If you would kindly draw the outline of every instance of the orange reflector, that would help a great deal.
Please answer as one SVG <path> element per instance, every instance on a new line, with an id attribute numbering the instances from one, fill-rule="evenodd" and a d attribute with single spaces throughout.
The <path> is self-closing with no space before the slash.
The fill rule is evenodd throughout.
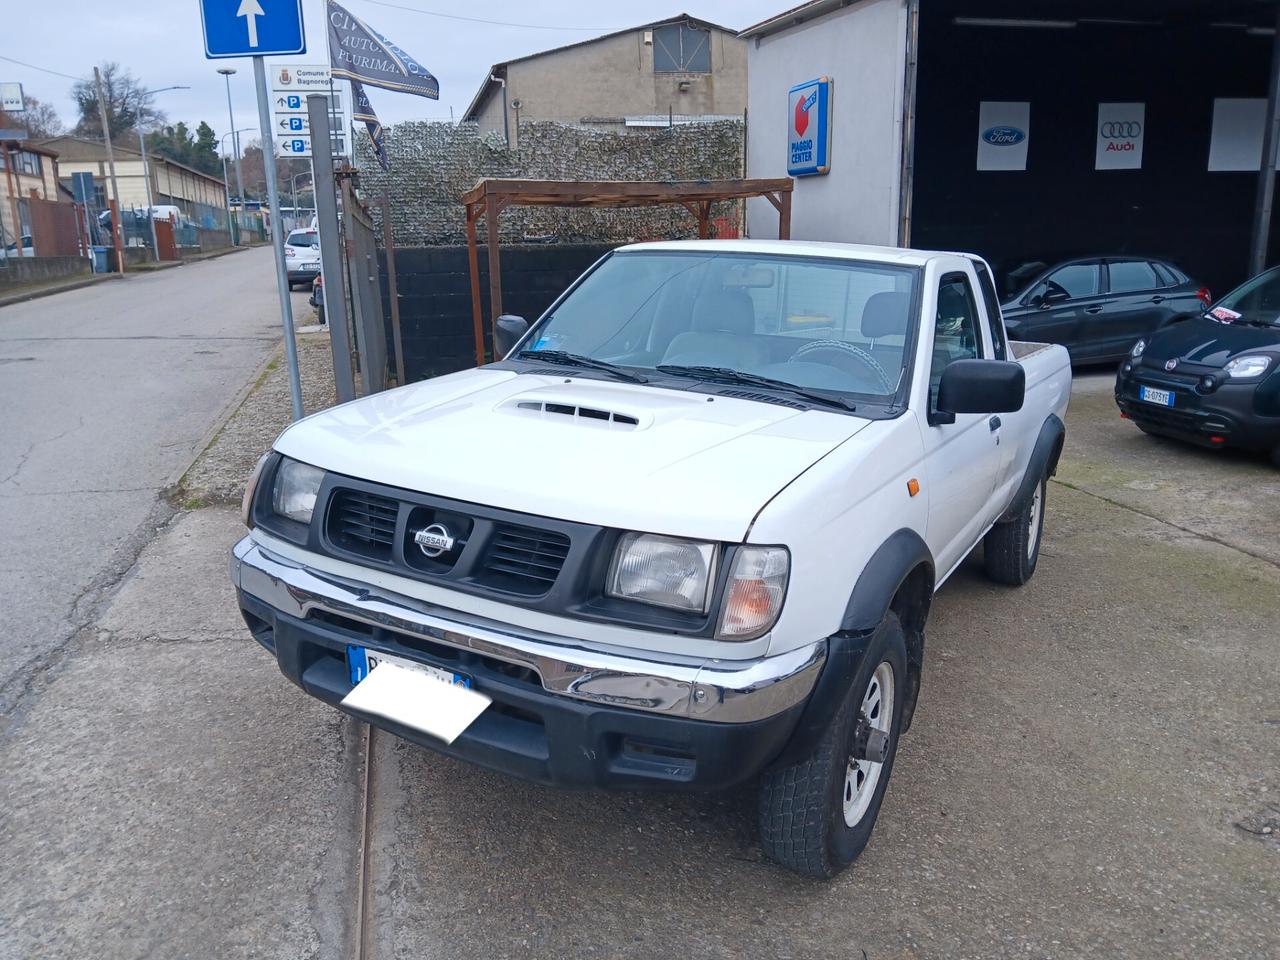
<path id="1" fill-rule="evenodd" d="M 907 485 L 910 497 L 914 497 L 920 492 L 920 485 L 917 479 L 913 478 L 908 480 Z"/>

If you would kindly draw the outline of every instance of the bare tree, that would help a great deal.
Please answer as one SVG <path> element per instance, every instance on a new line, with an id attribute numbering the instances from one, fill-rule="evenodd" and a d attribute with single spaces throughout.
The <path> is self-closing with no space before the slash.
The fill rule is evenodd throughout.
<path id="1" fill-rule="evenodd" d="M 50 103 L 44 102 L 30 96 L 24 96 L 24 113 L 9 118 L 17 125 L 26 129 L 31 139 L 36 140 L 46 139 L 59 135 L 63 130 L 63 125 L 54 107 Z"/>
<path id="2" fill-rule="evenodd" d="M 154 107 L 154 98 L 130 72 L 113 61 L 100 64 L 108 124 L 113 141 L 128 131 L 139 129 L 146 131 L 157 128 L 165 122 L 165 115 Z M 79 116 L 75 131 L 77 135 L 101 139 L 102 133 L 96 88 L 93 79 L 76 81 L 71 93 L 78 104 Z"/>

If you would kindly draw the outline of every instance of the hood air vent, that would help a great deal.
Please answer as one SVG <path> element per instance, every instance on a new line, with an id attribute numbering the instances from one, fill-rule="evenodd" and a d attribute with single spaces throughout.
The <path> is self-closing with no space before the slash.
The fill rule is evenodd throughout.
<path id="1" fill-rule="evenodd" d="M 517 403 L 518 409 L 553 415 L 560 415 L 585 420 L 617 424 L 628 427 L 638 427 L 638 418 L 624 413 L 570 404 L 535 401 L 521 401 Z"/>

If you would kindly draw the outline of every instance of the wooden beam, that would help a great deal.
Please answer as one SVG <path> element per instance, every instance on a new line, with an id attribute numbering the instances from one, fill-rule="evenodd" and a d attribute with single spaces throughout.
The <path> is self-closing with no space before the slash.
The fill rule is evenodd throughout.
<path id="1" fill-rule="evenodd" d="M 780 203 L 779 208 L 779 231 L 778 238 L 784 240 L 789 240 L 791 235 L 791 207 L 792 195 L 790 190 L 780 193 L 779 199 Z"/>
<path id="2" fill-rule="evenodd" d="M 486 217 L 489 276 L 490 306 L 490 327 L 492 332 L 496 328 L 495 321 L 502 313 L 501 269 L 500 260 L 498 223 L 500 213 L 495 204 L 490 204 Z"/>
<path id="3" fill-rule="evenodd" d="M 472 304 L 474 346 L 477 366 L 483 366 L 485 361 L 482 312 L 478 262 L 478 246 L 475 219 L 469 216 L 467 220 L 468 255 Z"/>

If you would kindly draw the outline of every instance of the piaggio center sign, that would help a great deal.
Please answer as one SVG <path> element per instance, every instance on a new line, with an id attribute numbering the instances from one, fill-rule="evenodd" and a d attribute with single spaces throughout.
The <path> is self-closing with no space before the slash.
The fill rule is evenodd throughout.
<path id="1" fill-rule="evenodd" d="M 789 92 L 788 121 L 788 175 L 795 176 L 826 174 L 830 168 L 831 79 L 823 77 L 791 87 Z"/>

